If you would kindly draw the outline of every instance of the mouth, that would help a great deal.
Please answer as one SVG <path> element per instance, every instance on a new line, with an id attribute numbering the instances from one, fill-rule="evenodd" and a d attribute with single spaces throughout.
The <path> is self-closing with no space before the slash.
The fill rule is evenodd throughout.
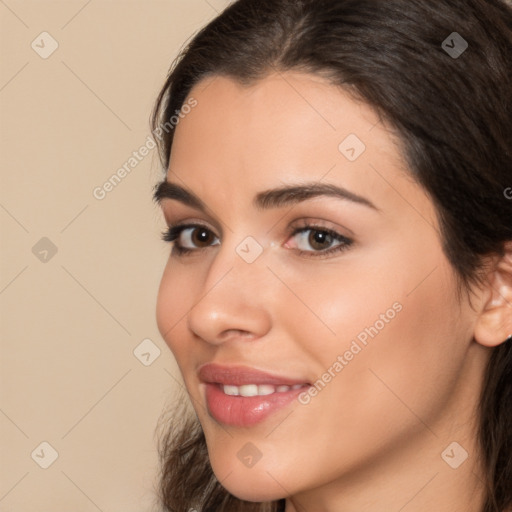
<path id="1" fill-rule="evenodd" d="M 224 394 L 231 396 L 241 396 L 245 397 L 262 396 L 267 396 L 276 393 L 285 393 L 291 390 L 299 389 L 308 385 L 306 384 L 296 384 L 292 386 L 284 385 L 275 386 L 267 384 L 248 384 L 240 386 L 228 385 L 219 384 Z"/>
<path id="2" fill-rule="evenodd" d="M 215 364 L 206 364 L 199 368 L 199 377 L 202 382 L 202 390 L 209 414 L 213 419 L 222 424 L 237 427 L 249 427 L 262 422 L 274 413 L 290 405 L 297 396 L 311 385 L 306 380 L 272 374 L 244 366 L 222 366 Z"/>

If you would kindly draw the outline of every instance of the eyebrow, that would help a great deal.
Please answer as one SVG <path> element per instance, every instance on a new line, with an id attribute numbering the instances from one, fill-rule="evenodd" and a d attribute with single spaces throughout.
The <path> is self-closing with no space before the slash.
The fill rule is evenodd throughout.
<path id="1" fill-rule="evenodd" d="M 377 211 L 381 211 L 371 201 L 344 188 L 333 184 L 314 182 L 297 185 L 288 185 L 263 191 L 257 194 L 253 200 L 253 204 L 256 209 L 264 210 L 292 205 L 320 196 L 326 196 L 333 197 L 366 206 Z M 180 185 L 166 181 L 163 181 L 154 188 L 153 200 L 159 204 L 165 199 L 173 199 L 202 212 L 207 213 L 208 208 L 204 202 L 190 191 Z"/>

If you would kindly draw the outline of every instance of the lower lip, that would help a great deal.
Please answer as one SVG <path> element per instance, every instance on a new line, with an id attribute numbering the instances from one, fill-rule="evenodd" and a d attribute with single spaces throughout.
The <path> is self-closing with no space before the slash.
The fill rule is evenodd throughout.
<path id="1" fill-rule="evenodd" d="M 218 384 L 206 383 L 206 399 L 208 410 L 211 416 L 220 423 L 231 426 L 240 427 L 248 427 L 254 425 L 263 421 L 273 413 L 285 407 L 289 404 L 301 393 L 308 387 L 306 386 L 285 392 L 277 392 L 269 395 L 248 397 L 226 395 L 222 390 Z"/>

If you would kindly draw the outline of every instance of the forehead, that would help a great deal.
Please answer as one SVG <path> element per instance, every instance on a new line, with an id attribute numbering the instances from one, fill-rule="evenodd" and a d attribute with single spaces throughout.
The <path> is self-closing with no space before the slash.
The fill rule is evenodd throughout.
<path id="1" fill-rule="evenodd" d="M 388 127 L 384 127 L 377 114 L 369 105 L 357 100 L 345 89 L 332 85 L 319 76 L 295 72 L 272 73 L 249 85 L 243 85 L 230 77 L 216 76 L 205 79 L 195 86 L 189 94 L 199 102 L 186 123 L 182 122 L 180 128 L 191 128 L 211 140 L 217 138 L 223 141 L 244 141 L 247 151 L 264 142 L 272 149 L 282 146 L 283 141 L 296 152 L 305 140 L 309 147 L 321 145 L 334 149 L 334 154 L 338 155 L 338 145 L 350 133 L 358 135 L 360 139 L 369 142 L 382 151 L 388 150 L 399 161 L 401 156 L 394 146 L 397 139 L 393 137 Z M 212 126 L 216 126 L 217 130 L 211 131 Z"/>
<path id="2" fill-rule="evenodd" d="M 171 153 L 169 180 L 174 172 L 201 196 L 207 197 L 212 188 L 228 202 L 246 194 L 253 196 L 257 192 L 286 182 L 320 180 L 338 184 L 370 198 L 377 206 L 400 201 L 400 195 L 409 197 L 413 186 L 416 194 L 424 195 L 417 185 L 413 183 L 406 167 L 397 137 L 372 108 L 365 103 L 357 100 L 344 89 L 334 86 L 318 76 L 293 72 L 270 75 L 247 86 L 229 77 L 221 76 L 210 77 L 200 82 L 191 91 L 188 97 L 196 100 L 197 104 L 178 124 Z"/>

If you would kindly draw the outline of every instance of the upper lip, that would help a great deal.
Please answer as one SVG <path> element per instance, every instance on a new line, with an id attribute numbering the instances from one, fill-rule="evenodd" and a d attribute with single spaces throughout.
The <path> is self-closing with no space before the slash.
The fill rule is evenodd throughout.
<path id="1" fill-rule="evenodd" d="M 208 363 L 201 366 L 198 372 L 200 380 L 206 383 L 216 383 L 226 385 L 240 386 L 250 384 L 262 385 L 264 384 L 277 386 L 281 385 L 292 386 L 298 384 L 309 384 L 306 380 L 277 375 L 269 373 L 246 366 L 224 366 L 213 363 Z"/>

